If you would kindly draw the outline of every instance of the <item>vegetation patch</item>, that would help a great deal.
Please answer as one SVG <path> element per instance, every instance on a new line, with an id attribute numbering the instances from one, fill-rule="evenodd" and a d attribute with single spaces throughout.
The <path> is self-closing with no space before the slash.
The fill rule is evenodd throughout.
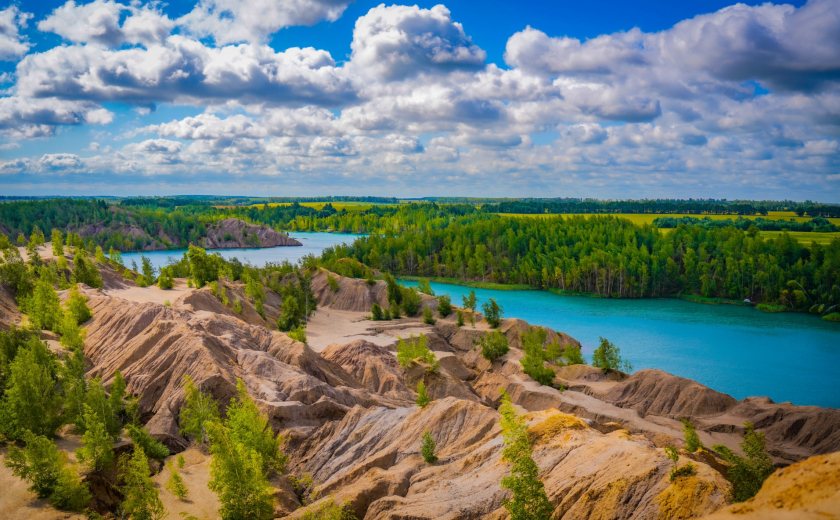
<path id="1" fill-rule="evenodd" d="M 448 277 L 431 277 L 409 276 L 400 275 L 397 279 L 408 281 L 414 281 L 421 282 L 425 281 L 444 284 L 463 286 L 473 288 L 510 291 L 519 290 L 537 290 L 537 287 L 524 284 L 507 284 L 488 282 L 466 281 Z"/>
<path id="2" fill-rule="evenodd" d="M 840 322 L 840 313 L 834 313 L 828 314 L 822 317 L 823 320 L 833 322 Z"/>
<path id="3" fill-rule="evenodd" d="M 543 421 L 535 425 L 528 429 L 528 435 L 538 443 L 542 442 L 546 442 L 564 430 L 577 430 L 587 428 L 586 424 L 581 420 L 571 415 L 557 411 Z"/>
<path id="4" fill-rule="evenodd" d="M 791 310 L 787 306 L 774 304 L 763 303 L 756 306 L 757 309 L 764 312 L 772 313 L 785 312 Z"/>
<path id="5" fill-rule="evenodd" d="M 678 295 L 677 298 L 680 299 L 697 303 L 713 305 L 728 305 L 751 306 L 751 303 L 740 300 L 721 298 L 714 298 L 695 295 Z"/>

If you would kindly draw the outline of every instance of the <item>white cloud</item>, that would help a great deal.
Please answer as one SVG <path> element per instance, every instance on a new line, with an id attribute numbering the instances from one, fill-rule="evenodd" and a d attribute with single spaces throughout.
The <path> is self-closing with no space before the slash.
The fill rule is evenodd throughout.
<path id="1" fill-rule="evenodd" d="M 308 26 L 313 25 L 323 20 L 334 21 L 340 17 L 351 1 L 348 0 L 201 0 L 191 12 L 177 20 L 190 33 L 199 37 L 212 37 L 218 45 L 241 42 L 265 42 L 270 35 L 286 27 L 303 25 Z"/>
<path id="2" fill-rule="evenodd" d="M 9 97 L 0 97 L 0 134 L 10 135 L 14 138 L 33 138 L 49 136 L 53 134 L 57 125 L 78 125 L 86 122 L 92 124 L 106 124 L 111 121 L 112 115 L 108 110 L 100 108 L 93 103 L 82 101 L 66 101 L 53 98 L 37 99 L 13 96 Z"/>
<path id="3" fill-rule="evenodd" d="M 0 11 L 0 61 L 12 61 L 17 59 L 26 54 L 31 46 L 20 34 L 20 29 L 27 27 L 28 20 L 34 16 L 30 13 L 21 12 L 16 6 L 13 5 Z"/>
<path id="4" fill-rule="evenodd" d="M 421 9 L 416 6 L 386 6 L 382 3 L 357 20 L 353 35 L 351 61 L 349 65 L 355 72 L 386 80 L 396 80 L 422 73 L 443 73 L 458 70 L 476 70 L 482 66 L 486 58 L 486 52 L 471 43 L 460 23 L 452 21 L 449 9 L 439 4 L 430 9 Z"/>
<path id="5" fill-rule="evenodd" d="M 170 33 L 176 24 L 150 4 L 139 8 L 132 5 L 125 5 L 109 0 L 98 0 L 85 4 L 76 4 L 73 0 L 69 0 L 66 4 L 57 8 L 48 16 L 37 24 L 40 31 L 55 33 L 72 42 L 94 44 L 112 47 L 117 47 L 124 43 L 149 45 L 160 44 Z M 130 13 L 121 25 L 120 20 L 124 12 Z"/>

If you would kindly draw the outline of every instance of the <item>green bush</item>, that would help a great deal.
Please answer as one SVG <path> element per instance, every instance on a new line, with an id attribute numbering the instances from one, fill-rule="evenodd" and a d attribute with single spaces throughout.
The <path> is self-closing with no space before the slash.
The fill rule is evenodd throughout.
<path id="1" fill-rule="evenodd" d="M 120 489 L 125 497 L 119 507 L 120 516 L 140 520 L 162 520 L 167 514 L 156 487 L 150 476 L 148 460 L 143 449 L 134 449 L 131 456 L 124 454 L 119 461 L 119 467 L 124 484 Z"/>
<path id="2" fill-rule="evenodd" d="M 327 280 L 328 284 L 333 292 L 335 293 L 339 291 L 340 287 L 340 286 L 336 278 L 331 275 L 327 274 Z"/>
<path id="3" fill-rule="evenodd" d="M 188 490 L 183 479 L 178 472 L 171 461 L 167 465 L 170 471 L 170 477 L 165 486 L 165 488 L 172 492 L 176 497 L 183 501 L 188 497 Z"/>
<path id="4" fill-rule="evenodd" d="M 431 401 L 427 393 L 424 382 L 421 380 L 418 384 L 417 390 L 418 396 L 415 402 L 418 406 L 422 408 L 429 404 Z"/>
<path id="5" fill-rule="evenodd" d="M 174 286 L 174 278 L 172 274 L 172 270 L 169 268 L 162 268 L 159 276 L 157 282 L 158 287 L 163 290 L 171 290 Z"/>
<path id="6" fill-rule="evenodd" d="M 447 295 L 442 295 L 438 297 L 438 301 L 437 310 L 441 317 L 441 318 L 445 318 L 451 314 L 453 309 L 451 302 L 451 298 Z"/>
<path id="7" fill-rule="evenodd" d="M 457 311 L 457 319 L 456 326 L 459 327 L 463 327 L 465 323 L 464 322 L 464 318 L 463 313 L 460 309 L 458 310 Z"/>
<path id="8" fill-rule="evenodd" d="M 181 430 L 180 435 L 194 435 L 197 442 L 202 444 L 206 439 L 207 434 L 206 425 L 210 422 L 219 420 L 219 410 L 218 405 L 209 394 L 201 391 L 194 383 L 190 376 L 184 375 L 182 385 L 185 391 L 185 399 L 179 414 Z"/>
<path id="9" fill-rule="evenodd" d="M 402 368 L 408 368 L 416 359 L 420 359 L 433 367 L 439 366 L 436 356 L 428 347 L 428 338 L 424 335 L 415 336 L 412 334 L 407 342 L 400 337 L 397 347 L 397 359 Z"/>
<path id="10" fill-rule="evenodd" d="M 433 464 L 438 461 L 438 457 L 435 455 L 436 443 L 432 438 L 429 430 L 426 430 L 422 436 L 421 445 L 421 453 L 423 457 L 425 462 L 429 464 Z"/>
<path id="11" fill-rule="evenodd" d="M 307 343 L 306 329 L 301 325 L 300 325 L 288 331 L 288 336 L 292 339 L 298 341 L 302 343 Z"/>
<path id="12" fill-rule="evenodd" d="M 70 290 L 69 298 L 65 304 L 66 310 L 72 314 L 76 320 L 77 324 L 80 325 L 92 318 L 92 310 L 87 306 L 88 299 L 80 293 L 77 285 L 73 285 Z"/>
<path id="13" fill-rule="evenodd" d="M 423 322 L 428 325 L 433 325 L 436 323 L 436 319 L 434 317 L 433 312 L 430 307 L 425 307 L 423 310 Z"/>
<path id="14" fill-rule="evenodd" d="M 400 307 L 395 300 L 391 300 L 390 303 L 390 308 L 391 315 L 393 319 L 399 319 L 401 316 L 400 311 Z"/>
<path id="15" fill-rule="evenodd" d="M 823 320 L 833 322 L 840 322 L 840 313 L 834 312 L 836 313 L 831 313 L 826 315 L 822 317 Z"/>
<path id="16" fill-rule="evenodd" d="M 622 370 L 628 372 L 632 370 L 632 366 L 629 361 L 623 359 L 620 355 L 620 349 L 611 342 L 601 336 L 599 347 L 593 353 L 593 357 L 592 366 L 602 369 L 605 374 L 610 370 Z"/>
<path id="17" fill-rule="evenodd" d="M 491 362 L 509 352 L 509 343 L 505 334 L 498 330 L 494 330 L 483 335 L 480 340 L 476 341 L 475 344 L 482 346 L 482 356 L 486 359 Z"/>
<path id="18" fill-rule="evenodd" d="M 483 304 L 482 309 L 484 313 L 484 317 L 488 324 L 493 328 L 497 328 L 500 326 L 502 317 L 504 313 L 504 309 L 498 304 L 494 298 L 490 298 L 489 301 Z"/>
<path id="19" fill-rule="evenodd" d="M 138 446 L 145 454 L 149 458 L 157 460 L 162 460 L 169 456 L 169 451 L 166 446 L 149 435 L 145 428 L 130 424 L 126 428 L 128 435 L 134 443 L 136 449 Z"/>
<path id="20" fill-rule="evenodd" d="M 723 445 L 715 445 L 711 448 L 730 464 L 727 474 L 728 480 L 732 483 L 731 498 L 734 502 L 744 502 L 757 494 L 765 480 L 773 473 L 774 469 L 772 460 L 766 451 L 765 438 L 764 434 L 755 432 L 754 427 L 750 422 L 744 422 L 745 429 L 743 442 L 739 444 L 746 457 L 741 457 Z"/>
<path id="21" fill-rule="evenodd" d="M 704 447 L 692 423 L 686 418 L 682 418 L 684 437 L 687 446 L 686 450 L 692 453 Z"/>
<path id="22" fill-rule="evenodd" d="M 401 304 L 402 309 L 406 316 L 411 317 L 416 316 L 422 303 L 422 298 L 419 292 L 413 288 L 400 287 L 402 303 Z"/>
<path id="23" fill-rule="evenodd" d="M 521 333 L 520 337 L 523 351 L 525 355 L 520 361 L 524 372 L 540 384 L 546 386 L 552 386 L 555 375 L 555 372 L 550 368 L 545 366 L 546 352 L 543 346 L 547 337 L 547 331 L 541 327 L 530 327 L 528 331 Z"/>
<path id="24" fill-rule="evenodd" d="M 771 313 L 785 312 L 790 310 L 788 306 L 783 305 L 763 303 L 757 305 L 756 308 L 761 311 Z"/>
<path id="25" fill-rule="evenodd" d="M 381 306 L 377 303 L 373 303 L 371 309 L 371 319 L 375 321 L 381 321 L 383 318 L 383 314 Z"/>
<path id="26" fill-rule="evenodd" d="M 569 344 L 565 348 L 563 352 L 563 358 L 567 365 L 586 364 L 586 362 L 582 354 L 580 345 Z"/>
<path id="27" fill-rule="evenodd" d="M 417 290 L 422 293 L 427 295 L 434 296 L 435 294 L 432 288 L 431 288 L 429 280 L 420 280 L 418 283 Z"/>

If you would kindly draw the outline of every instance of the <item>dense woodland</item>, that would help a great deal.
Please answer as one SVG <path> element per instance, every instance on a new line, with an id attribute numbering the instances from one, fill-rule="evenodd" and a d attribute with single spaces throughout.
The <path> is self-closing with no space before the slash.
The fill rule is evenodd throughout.
<path id="1" fill-rule="evenodd" d="M 745 231 L 753 227 L 761 231 L 821 232 L 840 232 L 840 228 L 824 218 L 817 217 L 805 222 L 798 222 L 791 220 L 772 220 L 759 217 L 754 219 L 747 219 L 740 217 L 734 220 L 730 219 L 715 220 L 708 217 L 701 219 L 693 217 L 657 217 L 651 225 L 661 229 L 677 228 L 679 225 L 698 226 L 708 229 L 734 227 Z"/>

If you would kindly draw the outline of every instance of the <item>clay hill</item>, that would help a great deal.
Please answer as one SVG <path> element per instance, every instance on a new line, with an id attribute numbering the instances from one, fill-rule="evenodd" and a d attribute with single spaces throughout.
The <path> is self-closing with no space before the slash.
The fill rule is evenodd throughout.
<path id="1" fill-rule="evenodd" d="M 510 495 L 498 483 L 511 469 L 502 461 L 498 406 L 503 387 L 526 418 L 536 461 L 556 518 L 570 519 L 761 518 L 840 518 L 840 410 L 777 404 L 764 397 L 738 400 L 697 383 L 657 370 L 642 370 L 631 375 L 579 365 L 556 369 L 555 385 L 565 391 L 537 384 L 522 371 L 519 335 L 531 325 L 519 319 L 504 319 L 501 328 L 513 348 L 491 364 L 473 345 L 488 329 L 484 321 L 458 328 L 453 315 L 426 326 L 419 317 L 372 323 L 364 317 L 374 301 L 387 306 L 387 286 L 334 275 L 339 290 L 331 288 L 324 270 L 316 272 L 312 284 L 320 305 L 307 327 L 308 345 L 291 339 L 271 325 L 281 311 L 281 297 L 267 290 L 264 320 L 253 308 L 240 283 L 223 282 L 229 299 L 241 298 L 241 314 L 221 302 L 208 288 L 190 289 L 179 279 L 173 291 L 137 287 L 108 275 L 103 265 L 104 291 L 82 287 L 93 311 L 85 344 L 90 376 L 101 375 L 107 386 L 120 369 L 132 394 L 139 395 L 142 420 L 154 436 L 188 461 L 182 473 L 194 499 L 180 503 L 163 485 L 170 471 L 163 467 L 154 479 L 172 518 L 181 513 L 216 519 L 217 498 L 205 488 L 209 478 L 209 456 L 180 435 L 177 418 L 185 396 L 179 384 L 185 373 L 223 405 L 234 395 L 236 379 L 240 377 L 275 429 L 289 438 L 283 450 L 290 456 L 289 473 L 297 478 L 308 473 L 320 486 L 322 496 L 346 502 L 359 520 L 506 519 L 502 501 Z M 682 447 L 682 417 L 692 419 L 705 445 L 723 444 L 738 452 L 744 421 L 751 421 L 765 436 L 778 470 L 753 500 L 731 506 L 724 462 L 711 451 L 680 452 L 680 464 L 692 461 L 695 473 L 672 483 L 668 477 L 672 464 L 661 448 L 669 444 Z M 0 466 L 0 482 L 6 491 L 0 501 L 1 518 L 66 518 L 29 495 L 24 486 Z M 437 374 L 421 362 L 403 370 L 393 356 L 399 339 L 425 333 L 441 365 Z M 276 518 L 302 518 L 304 496 L 295 491 L 286 476 L 275 476 Z M 438 463 L 426 464 L 420 454 L 420 436 L 428 429 L 437 444 Z M 0 321 L 21 319 L 7 293 L 0 290 Z M 416 384 L 423 380 L 433 401 L 423 409 L 414 404 Z M 108 512 L 108 482 L 96 492 L 97 509 Z M 548 332 L 564 346 L 578 341 L 561 332 Z M 69 450 L 79 440 L 65 432 L 58 442 Z M 435 307 L 435 299 L 424 296 L 423 305 Z"/>

